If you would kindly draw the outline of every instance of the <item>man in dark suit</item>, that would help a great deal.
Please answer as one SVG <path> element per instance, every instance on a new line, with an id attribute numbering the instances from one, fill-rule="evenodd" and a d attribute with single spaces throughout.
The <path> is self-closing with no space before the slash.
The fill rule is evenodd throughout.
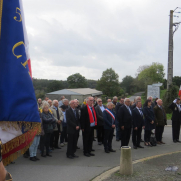
<path id="1" fill-rule="evenodd" d="M 128 146 L 130 138 L 132 123 L 132 112 L 130 108 L 130 99 L 128 98 L 127 97 L 124 101 L 124 105 L 119 108 L 118 112 L 118 116 L 117 118 L 119 122 L 119 126 L 121 131 L 120 130 L 121 134 L 121 147 L 124 146 Z"/>
<path id="2" fill-rule="evenodd" d="M 181 111 L 180 98 L 176 98 L 178 99 L 175 99 L 171 105 L 168 107 L 173 111 L 171 121 L 172 119 L 172 132 L 173 142 L 175 143 L 180 142 L 179 139 L 180 131 L 181 115 Z"/>
<path id="3" fill-rule="evenodd" d="M 102 104 L 102 99 L 98 98 L 97 100 L 97 104 L 98 104 L 95 108 L 97 119 L 97 133 L 98 141 L 98 145 L 102 145 L 104 141 L 104 125 L 103 116 L 103 112 L 106 108 L 106 106 Z"/>
<path id="4" fill-rule="evenodd" d="M 132 110 L 136 108 L 137 105 L 136 104 L 137 101 L 141 101 L 141 97 L 139 96 L 138 95 L 135 99 L 135 102 L 131 107 Z"/>
<path id="5" fill-rule="evenodd" d="M 104 148 L 106 153 L 114 152 L 116 151 L 112 149 L 112 144 L 113 134 L 115 127 L 115 116 L 112 110 L 113 106 L 113 103 L 109 102 L 107 105 L 107 107 L 103 112 L 104 128 L 105 135 L 104 138 Z"/>
<path id="6" fill-rule="evenodd" d="M 68 138 L 67 153 L 66 153 L 68 158 L 72 159 L 76 157 L 76 158 L 79 157 L 75 155 L 77 143 L 77 133 L 80 127 L 79 116 L 78 110 L 76 109 L 75 108 L 75 102 L 76 101 L 72 100 L 70 102 L 70 107 L 66 110 L 66 114 L 67 128 Z"/>
<path id="7" fill-rule="evenodd" d="M 155 134 L 157 142 L 157 144 L 164 144 L 166 143 L 162 142 L 162 137 L 164 130 L 164 126 L 167 125 L 167 120 L 165 111 L 162 105 L 163 103 L 161 99 L 158 99 L 157 101 L 157 105 L 155 106 L 153 110 L 154 110 L 155 120 L 156 129 L 155 130 Z"/>
<path id="8" fill-rule="evenodd" d="M 82 107 L 81 114 L 81 127 L 83 135 L 84 154 L 84 155 L 88 157 L 92 156 L 96 156 L 90 152 L 95 150 L 92 149 L 92 147 L 94 136 L 94 127 L 97 126 L 97 119 L 95 110 L 93 104 L 93 97 L 88 97 L 86 100 L 87 103 L 86 106 Z"/>
<path id="9" fill-rule="evenodd" d="M 141 148 L 145 148 L 140 145 L 141 138 L 142 128 L 144 129 L 144 116 L 143 114 L 141 101 L 137 101 L 136 104 L 136 109 L 135 107 L 132 111 L 133 117 L 133 129 L 132 136 L 133 148 L 136 149 L 138 148 L 136 147 Z"/>

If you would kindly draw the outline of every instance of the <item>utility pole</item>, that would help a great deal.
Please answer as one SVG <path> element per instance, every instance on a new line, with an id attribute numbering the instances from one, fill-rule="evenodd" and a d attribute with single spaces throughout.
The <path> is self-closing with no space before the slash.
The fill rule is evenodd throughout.
<path id="1" fill-rule="evenodd" d="M 175 11 L 171 10 L 170 11 L 170 17 L 169 32 L 169 38 L 168 53 L 168 65 L 167 80 L 167 89 L 168 91 L 171 84 L 172 84 L 173 72 L 173 12 Z"/>

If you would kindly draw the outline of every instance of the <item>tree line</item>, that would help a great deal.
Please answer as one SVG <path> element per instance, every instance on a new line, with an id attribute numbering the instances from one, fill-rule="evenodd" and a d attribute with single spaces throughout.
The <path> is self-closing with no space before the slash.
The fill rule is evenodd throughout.
<path id="1" fill-rule="evenodd" d="M 167 84 L 167 80 L 165 79 L 164 78 L 165 74 L 164 73 L 164 67 L 162 64 L 158 63 L 153 63 L 150 65 L 144 65 L 139 67 L 136 73 L 135 77 L 128 75 L 123 78 L 121 82 L 119 80 L 119 75 L 111 68 L 105 70 L 102 74 L 101 78 L 97 80 L 91 80 L 87 79 L 79 73 L 74 74 L 69 76 L 66 80 L 55 80 L 39 79 L 33 78 L 33 85 L 35 90 L 36 98 L 44 98 L 46 93 L 69 88 L 69 89 L 74 88 L 90 88 L 99 90 L 103 92 L 104 96 L 110 97 L 115 95 L 120 96 L 130 95 L 136 92 L 141 91 L 145 91 L 145 93 L 147 89 L 147 85 L 148 85 L 159 82 L 164 84 L 161 88 L 162 89 L 166 89 Z M 174 85 L 179 87 L 181 83 L 181 78 L 180 76 L 177 76 L 173 77 L 173 83 Z"/>

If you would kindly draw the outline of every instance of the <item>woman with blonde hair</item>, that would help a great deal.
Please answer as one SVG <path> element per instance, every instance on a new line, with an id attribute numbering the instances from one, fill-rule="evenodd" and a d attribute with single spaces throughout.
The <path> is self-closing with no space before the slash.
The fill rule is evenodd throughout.
<path id="1" fill-rule="evenodd" d="M 49 108 L 49 104 L 46 102 L 44 102 L 42 106 L 42 122 L 44 133 L 43 137 L 42 135 L 41 138 L 41 156 L 44 157 L 48 156 L 53 157 L 49 154 L 50 140 L 51 135 L 53 132 L 53 130 L 56 125 L 56 121 L 53 115 L 50 113 Z M 46 146 L 46 155 L 44 155 L 44 146 Z"/>

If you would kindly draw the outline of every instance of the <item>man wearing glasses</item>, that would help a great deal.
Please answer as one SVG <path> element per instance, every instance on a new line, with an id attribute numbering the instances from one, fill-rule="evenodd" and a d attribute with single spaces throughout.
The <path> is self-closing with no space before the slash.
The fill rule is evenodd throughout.
<path id="1" fill-rule="evenodd" d="M 95 107 L 97 118 L 97 133 L 98 141 L 98 145 L 102 145 L 104 140 L 104 125 L 103 116 L 103 112 L 106 108 L 106 106 L 102 104 L 102 99 L 98 98 L 97 100 L 97 104 L 99 104 Z"/>

